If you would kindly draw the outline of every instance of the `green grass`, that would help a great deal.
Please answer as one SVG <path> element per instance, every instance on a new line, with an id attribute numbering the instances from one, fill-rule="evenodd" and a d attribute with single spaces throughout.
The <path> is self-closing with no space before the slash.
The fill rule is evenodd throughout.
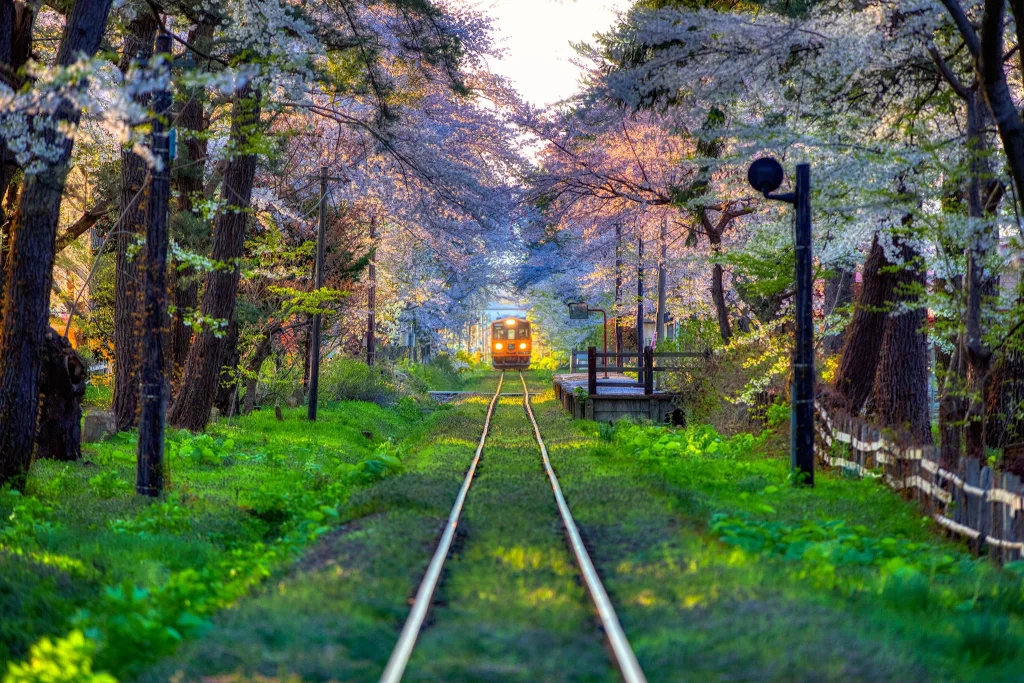
<path id="1" fill-rule="evenodd" d="M 488 399 L 476 396 L 422 418 L 407 406 L 391 409 L 353 402 L 332 407 L 311 427 L 293 410 L 278 424 L 268 410 L 212 430 L 209 440 L 172 436 L 170 480 L 176 496 L 157 507 L 137 501 L 110 478 L 132 479 L 133 445 L 122 440 L 96 447 L 87 465 L 40 464 L 33 474 L 31 493 L 0 533 L 24 542 L 0 553 L 0 638 L 18 658 L 43 635 L 62 636 L 76 623 L 96 624 L 124 642 L 100 649 L 93 659 L 125 680 L 310 681 L 375 681 L 385 665 L 479 437 Z M 568 419 L 547 388 L 548 376 L 530 373 L 535 410 L 565 494 L 641 664 L 651 681 L 1019 680 L 1019 654 L 1024 643 L 1024 587 L 1019 573 L 970 556 L 962 545 L 945 539 L 917 507 L 881 485 L 832 472 L 819 472 L 815 488 L 794 487 L 789 479 L 787 444 L 772 434 L 725 439 L 704 425 L 682 430 L 624 425 L 615 429 Z M 519 397 L 502 399 L 435 606 L 414 652 L 405 680 L 530 681 L 603 681 L 617 678 L 573 564 Z M 493 391 L 499 374 L 478 372 L 464 377 L 477 392 Z M 187 642 L 165 644 L 168 614 Z M 521 392 L 516 373 L 506 374 L 505 393 Z M 150 591 L 138 599 L 117 587 L 121 582 Z M 65 642 L 55 649 L 74 660 L 77 646 Z M 193 601 L 187 610 L 165 608 L 184 597 Z M 3 519 L 18 501 L 4 498 Z M 93 622 L 72 616 L 84 608 Z M 125 614 L 129 628 L 115 628 Z"/>
<path id="2" fill-rule="evenodd" d="M 673 432 L 664 428 L 621 427 L 610 434 L 592 423 L 570 421 L 546 395 L 539 403 L 538 418 L 564 489 L 639 658 L 651 680 L 673 680 L 672 672 L 685 671 L 689 680 L 1019 680 L 1019 654 L 1024 638 L 1021 577 L 969 556 L 961 545 L 945 540 L 917 508 L 879 483 L 821 471 L 812 490 L 789 483 L 787 445 L 775 437 L 722 439 L 705 427 Z"/>
<path id="3" fill-rule="evenodd" d="M 209 452 L 197 458 L 181 454 L 175 446 L 200 441 L 171 432 L 167 460 L 167 500 L 157 504 L 133 495 L 135 443 L 130 433 L 87 448 L 82 462 L 69 464 L 41 461 L 34 464 L 25 496 L 0 495 L 0 612 L 0 671 L 25 657 L 30 646 L 43 636 L 61 637 L 73 628 L 93 629 L 102 645 L 96 663 L 120 675 L 129 675 L 155 656 L 171 652 L 178 638 L 203 633 L 210 615 L 231 603 L 284 564 L 297 550 L 345 519 L 348 509 L 339 507 L 353 493 L 389 471 L 387 467 L 375 470 L 394 448 L 386 440 L 412 438 L 430 422 L 417 413 L 383 409 L 373 404 L 349 402 L 322 409 L 317 424 L 306 423 L 302 410 L 285 410 L 285 422 L 277 422 L 270 411 L 259 412 L 230 424 L 220 423 L 210 428 Z"/>

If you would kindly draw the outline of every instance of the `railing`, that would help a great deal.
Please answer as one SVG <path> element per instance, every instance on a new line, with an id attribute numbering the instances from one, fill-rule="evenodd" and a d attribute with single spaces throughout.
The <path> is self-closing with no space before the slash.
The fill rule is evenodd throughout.
<path id="1" fill-rule="evenodd" d="M 656 352 L 650 347 L 643 348 L 642 353 L 632 352 L 598 352 L 596 347 L 589 347 L 587 353 L 588 395 L 599 396 L 599 387 L 642 387 L 645 395 L 652 395 L 654 391 L 654 373 L 677 370 L 679 366 L 660 366 L 656 363 L 658 359 L 705 358 L 706 354 L 695 352 Z M 626 372 L 637 372 L 636 382 L 625 382 L 621 379 L 599 379 L 598 375 L 602 374 L 607 378 L 607 373 L 623 373 Z M 573 352 L 574 370 L 577 366 L 575 357 L 577 352 Z M 614 365 L 607 364 L 613 359 Z M 636 360 L 631 365 L 627 363 Z"/>
<path id="2" fill-rule="evenodd" d="M 1000 561 L 1012 561 L 1020 558 L 1024 547 L 1024 490 L 1020 476 L 997 472 L 977 459 L 961 458 L 955 472 L 939 463 L 939 449 L 931 445 L 900 445 L 889 438 L 873 425 L 838 408 L 827 409 L 820 401 L 815 403 L 815 453 L 820 461 L 864 476 L 880 478 L 892 488 L 903 491 L 920 503 L 934 520 L 949 531 L 966 538 L 976 552 L 986 551 Z"/>

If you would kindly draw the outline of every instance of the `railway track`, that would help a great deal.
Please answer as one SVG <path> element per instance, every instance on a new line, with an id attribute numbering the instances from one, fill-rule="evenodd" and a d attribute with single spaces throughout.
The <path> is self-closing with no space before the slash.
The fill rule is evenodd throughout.
<path id="1" fill-rule="evenodd" d="M 646 683 L 646 679 L 619 621 L 613 606 L 588 553 L 554 471 L 530 402 L 530 393 L 521 371 L 519 377 L 522 387 L 523 408 L 528 418 L 540 453 L 544 471 L 549 481 L 566 535 L 566 539 L 580 573 L 582 581 L 592 602 L 615 664 L 627 683 Z M 434 598 L 446 560 L 449 556 L 459 522 L 485 447 L 495 409 L 501 396 L 505 375 L 502 371 L 495 393 L 489 402 L 480 439 L 440 539 L 415 596 L 409 614 L 383 673 L 380 679 L 381 683 L 397 683 L 401 681 Z M 507 397 L 521 394 L 506 394 Z"/>

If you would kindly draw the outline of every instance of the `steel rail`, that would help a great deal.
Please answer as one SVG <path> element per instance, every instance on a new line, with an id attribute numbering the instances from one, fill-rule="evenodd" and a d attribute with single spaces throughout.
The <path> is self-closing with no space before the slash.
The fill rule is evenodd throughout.
<path id="1" fill-rule="evenodd" d="M 591 559 L 584 545 L 577 526 L 572 516 L 552 467 L 546 447 L 541 437 L 540 430 L 530 404 L 530 398 L 525 379 L 520 372 L 524 393 L 524 407 L 530 419 L 536 440 L 540 448 L 544 467 L 551 484 L 558 508 L 568 536 L 570 545 L 575 556 L 585 583 L 596 608 L 616 661 L 626 683 L 646 683 L 647 680 L 620 623 L 610 599 L 599 577 Z"/>
<path id="2" fill-rule="evenodd" d="M 502 373 L 495 393 L 489 404 L 481 437 L 473 458 L 450 514 L 444 531 L 422 581 L 417 591 L 412 608 L 380 679 L 380 683 L 400 683 L 429 608 L 445 562 L 454 539 L 456 529 L 485 444 L 495 406 L 501 394 L 504 373 Z"/>

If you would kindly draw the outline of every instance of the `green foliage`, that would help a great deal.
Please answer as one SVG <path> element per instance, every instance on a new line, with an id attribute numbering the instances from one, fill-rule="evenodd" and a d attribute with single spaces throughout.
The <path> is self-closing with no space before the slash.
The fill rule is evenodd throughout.
<path id="1" fill-rule="evenodd" d="M 113 498 L 121 492 L 130 489 L 130 485 L 120 477 L 119 473 L 113 469 L 109 469 L 93 477 L 89 478 L 88 482 L 91 491 L 98 497 L 105 500 Z"/>
<path id="2" fill-rule="evenodd" d="M 36 462 L 28 486 L 37 496 L 0 491 L 0 655 L 21 661 L 18 681 L 86 681 L 65 672 L 48 679 L 38 671 L 60 671 L 65 659 L 82 671 L 105 671 L 129 679 L 150 663 L 173 652 L 181 642 L 204 633 L 211 615 L 235 602 L 310 543 L 353 515 L 345 506 L 351 492 L 401 470 L 399 442 L 369 440 L 363 433 L 366 429 L 384 436 L 401 435 L 423 420 L 422 410 L 386 410 L 372 404 L 348 403 L 340 408 L 326 407 L 316 425 L 300 419 L 296 411 L 281 423 L 266 411 L 241 418 L 236 426 L 217 425 L 209 434 L 172 433 L 168 438 L 167 479 L 170 492 L 165 500 L 150 502 L 119 494 L 135 467 L 135 433 L 123 433 L 108 441 L 90 445 L 90 461 L 103 463 L 104 471 L 79 463 Z M 84 634 L 87 647 L 72 646 L 74 631 Z M 36 660 L 25 659 L 32 647 Z"/>
<path id="3" fill-rule="evenodd" d="M 167 451 L 169 457 L 187 458 L 197 465 L 217 466 L 223 464 L 228 457 L 232 454 L 236 444 L 232 438 L 224 438 L 216 439 L 208 434 L 193 435 L 186 430 L 181 430 L 167 440 Z"/>
<path id="4" fill-rule="evenodd" d="M 790 420 L 791 412 L 791 408 L 789 404 L 783 401 L 777 401 L 768 406 L 765 417 L 769 427 L 776 428 L 784 424 Z"/>
<path id="5" fill-rule="evenodd" d="M 801 563 L 805 575 L 827 588 L 842 586 L 850 590 L 883 590 L 883 594 L 890 603 L 922 609 L 928 604 L 928 577 L 958 572 L 960 568 L 954 556 L 944 552 L 937 552 L 930 544 L 896 537 L 876 537 L 863 525 L 850 526 L 843 520 L 814 521 L 810 520 L 795 524 L 754 519 L 747 516 L 718 513 L 711 518 L 711 530 L 724 542 L 750 552 L 776 556 L 788 561 Z M 871 575 L 877 583 L 865 582 L 862 576 L 851 578 L 837 575 L 837 571 L 852 566 L 873 568 L 880 571 Z M 764 504 L 763 512 L 775 513 L 774 508 Z"/>
<path id="6" fill-rule="evenodd" d="M 630 449 L 642 461 L 656 460 L 663 461 L 683 457 L 712 457 L 720 459 L 734 459 L 748 452 L 763 441 L 763 437 L 756 437 L 748 433 L 740 434 L 728 439 L 724 438 L 710 425 L 699 425 L 680 430 L 670 430 L 660 427 L 637 425 L 620 420 L 615 431 L 615 440 Z"/>
<path id="7" fill-rule="evenodd" d="M 129 519 L 114 519 L 109 522 L 109 528 L 113 531 L 121 533 L 150 534 L 180 534 L 191 530 L 192 516 L 187 507 L 181 504 L 179 496 L 171 496 L 167 500 L 153 503 L 144 508 L 136 517 Z"/>
<path id="8" fill-rule="evenodd" d="M 342 465 L 339 470 L 339 474 L 347 481 L 355 485 L 364 486 L 377 482 L 402 471 L 402 452 L 399 446 L 389 442 L 381 445 L 375 453 L 353 466 L 349 465 Z"/>
<path id="9" fill-rule="evenodd" d="M 339 401 L 346 400 L 366 401 L 386 405 L 393 405 L 398 399 L 398 391 L 393 378 L 381 366 L 370 367 L 360 359 L 339 357 L 329 360 L 321 369 L 320 389 L 322 399 Z"/>
<path id="10" fill-rule="evenodd" d="M 28 659 L 21 663 L 10 663 L 3 683 L 117 683 L 117 679 L 107 673 L 94 673 L 92 658 L 96 649 L 96 644 L 90 640 L 78 629 L 64 637 L 53 640 L 45 637 L 32 646 Z"/>
<path id="11" fill-rule="evenodd" d="M 55 508 L 34 496 L 26 496 L 13 489 L 2 490 L 2 494 L 6 499 L 5 504 L 13 509 L 7 519 L 6 523 L 0 529 L 0 544 L 16 546 L 21 545 L 35 545 L 40 534 L 50 531 L 54 528 Z"/>

